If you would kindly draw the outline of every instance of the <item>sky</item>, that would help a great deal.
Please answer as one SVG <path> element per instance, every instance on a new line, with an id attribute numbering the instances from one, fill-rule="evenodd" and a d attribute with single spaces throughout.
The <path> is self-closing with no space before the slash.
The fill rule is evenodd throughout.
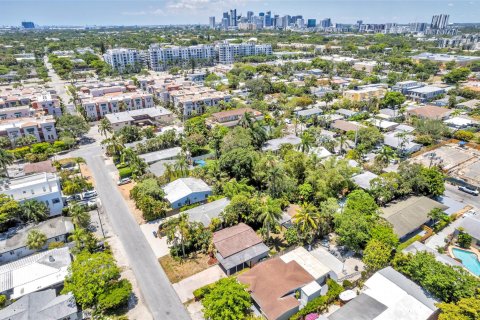
<path id="1" fill-rule="evenodd" d="M 159 25 L 182 24 L 208 24 L 208 16 L 215 16 L 219 22 L 223 11 L 236 8 L 238 14 L 253 10 L 256 15 L 260 12 L 270 11 L 274 14 L 285 15 L 302 15 L 305 19 L 310 18 L 321 19 L 330 17 L 334 23 L 354 23 L 358 20 L 362 20 L 366 23 L 376 23 L 395 22 L 399 23 L 418 22 L 430 22 L 432 15 L 443 13 L 450 14 L 450 22 L 480 22 L 480 0 L 295 0 L 291 1 L 283 0 L 269 0 L 265 1 L 255 0 L 0 0 L 0 25 L 17 26 L 23 21 L 32 21 L 39 25 Z"/>

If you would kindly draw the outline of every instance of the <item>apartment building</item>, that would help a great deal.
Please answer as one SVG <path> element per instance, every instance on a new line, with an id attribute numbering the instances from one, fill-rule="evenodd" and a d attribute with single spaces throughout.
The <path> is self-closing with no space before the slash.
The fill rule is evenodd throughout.
<path id="1" fill-rule="evenodd" d="M 31 103 L 32 107 L 36 110 L 43 110 L 44 113 L 49 115 L 60 116 L 62 113 L 60 102 L 56 95 L 54 95 L 47 91 L 43 91 L 43 92 L 39 94 L 34 97 Z"/>
<path id="2" fill-rule="evenodd" d="M 49 209 L 50 213 L 50 216 L 60 215 L 64 206 L 62 199 L 60 180 L 58 176 L 54 173 L 45 173 L 34 174 L 3 181 L 0 185 L 0 192 L 12 197 L 14 200 L 22 202 L 28 200 L 36 200 L 45 203 Z"/>
<path id="3" fill-rule="evenodd" d="M 21 107 L 0 108 L 0 120 L 16 119 L 24 117 L 29 117 L 33 114 L 33 110 L 28 106 L 19 106 Z"/>
<path id="4" fill-rule="evenodd" d="M 144 60 L 143 61 L 142 55 L 140 51 L 135 49 L 121 48 L 117 48 L 115 49 L 109 49 L 103 56 L 105 62 L 107 63 L 115 70 L 122 72 L 129 66 L 132 67 L 137 66 L 143 64 Z"/>
<path id="5" fill-rule="evenodd" d="M 114 93 L 96 97 L 90 96 L 83 99 L 81 104 L 85 111 L 87 119 L 96 120 L 101 118 L 106 114 L 115 113 L 130 110 L 135 110 L 139 109 L 152 108 L 155 106 L 152 94 L 135 92 L 130 93 Z"/>
<path id="6" fill-rule="evenodd" d="M 272 55 L 273 52 L 271 44 L 259 44 L 251 43 L 231 44 L 227 42 L 222 42 L 224 43 L 217 44 L 216 49 L 218 58 L 218 62 L 222 64 L 230 64 L 234 63 L 236 58 L 239 57 L 255 55 Z"/>
<path id="7" fill-rule="evenodd" d="M 129 125 L 145 125 L 158 126 L 162 124 L 168 124 L 172 122 L 173 118 L 173 113 L 166 109 L 162 107 L 152 107 L 154 108 L 149 108 L 127 111 L 109 114 L 106 114 L 105 117 L 111 124 L 114 131 L 120 130 L 122 128 Z"/>
<path id="8" fill-rule="evenodd" d="M 149 46 L 148 53 L 150 68 L 155 71 L 162 71 L 166 69 L 170 66 L 188 63 L 190 60 L 201 60 L 208 64 L 214 64 L 216 55 L 214 46 L 208 45 L 200 45 L 184 47 L 185 46 L 166 46 L 158 44 L 153 44 Z"/>
<path id="9" fill-rule="evenodd" d="M 58 139 L 58 137 L 55 126 L 55 120 L 53 116 L 31 117 L 15 117 L 15 112 L 13 118 L 5 118 L 5 120 L 0 120 L 0 136 L 7 136 L 13 144 L 16 140 L 22 137 L 29 135 L 34 136 L 39 142 L 43 141 L 52 142 Z M 10 110 L 8 109 L 0 110 L 0 117 L 2 114 L 3 110 Z"/>
<path id="10" fill-rule="evenodd" d="M 393 86 L 392 87 L 392 91 L 400 92 L 401 93 L 405 95 L 410 91 L 410 90 L 419 88 L 424 86 L 424 84 L 417 81 L 403 81 L 397 83 Z"/>
<path id="11" fill-rule="evenodd" d="M 421 102 L 425 102 L 430 101 L 441 95 L 445 93 L 445 89 L 433 86 L 425 86 L 417 88 L 411 89 L 406 92 L 406 96 L 415 101 Z"/>
<path id="12" fill-rule="evenodd" d="M 362 87 L 357 88 L 359 89 L 353 90 L 348 90 L 344 92 L 343 97 L 350 100 L 355 101 L 367 101 L 373 99 L 371 98 L 376 98 L 380 99 L 384 97 L 387 91 L 387 89 L 383 86 L 366 86 Z"/>
<path id="13" fill-rule="evenodd" d="M 170 100 L 175 108 L 179 110 L 184 115 L 182 116 L 187 117 L 204 114 L 205 110 L 205 107 L 218 105 L 220 101 L 229 102 L 232 97 L 230 94 L 212 89 L 207 87 L 199 86 L 193 86 L 170 92 Z"/>

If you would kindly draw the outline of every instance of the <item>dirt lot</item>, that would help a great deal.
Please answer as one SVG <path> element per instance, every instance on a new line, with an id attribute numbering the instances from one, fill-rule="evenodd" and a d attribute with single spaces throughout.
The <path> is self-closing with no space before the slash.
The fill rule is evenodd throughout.
<path id="1" fill-rule="evenodd" d="M 82 174 L 87 180 L 88 182 L 92 183 L 95 188 L 95 182 L 91 173 L 87 165 L 82 163 L 80 165 L 80 170 Z"/>
<path id="2" fill-rule="evenodd" d="M 124 185 L 118 186 L 119 189 L 128 206 L 130 212 L 132 213 L 135 220 L 138 224 L 143 224 L 147 221 L 143 220 L 142 213 L 139 209 L 136 208 L 134 201 L 130 199 L 130 190 L 135 186 L 135 182 L 131 181 L 133 182 Z"/>
<path id="3" fill-rule="evenodd" d="M 193 257 L 181 260 L 176 260 L 169 255 L 159 258 L 159 262 L 166 273 L 171 283 L 176 283 L 182 280 L 200 272 L 210 267 L 209 263 L 209 256 L 205 254 L 197 254 L 196 257 Z"/>

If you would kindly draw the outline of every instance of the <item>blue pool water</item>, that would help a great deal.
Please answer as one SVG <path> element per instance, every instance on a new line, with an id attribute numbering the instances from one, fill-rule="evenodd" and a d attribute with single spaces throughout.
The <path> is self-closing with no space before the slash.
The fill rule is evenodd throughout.
<path id="1" fill-rule="evenodd" d="M 480 262 L 478 259 L 476 254 L 471 252 L 455 248 L 452 249 L 452 250 L 455 257 L 461 260 L 463 265 L 470 271 L 474 274 L 478 276 L 480 276 Z"/>
<path id="2" fill-rule="evenodd" d="M 195 160 L 195 162 L 198 166 L 203 167 L 207 164 L 206 163 L 205 160 Z"/>

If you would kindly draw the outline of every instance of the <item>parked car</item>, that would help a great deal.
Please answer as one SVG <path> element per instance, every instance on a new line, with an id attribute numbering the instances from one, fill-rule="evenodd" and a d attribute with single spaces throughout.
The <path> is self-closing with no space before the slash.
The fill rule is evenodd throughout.
<path id="1" fill-rule="evenodd" d="M 468 193 L 472 195 L 477 196 L 479 195 L 479 191 L 476 189 L 470 187 L 464 186 L 459 186 L 459 188 L 458 189 L 464 192 Z"/>
<path id="2" fill-rule="evenodd" d="M 74 201 L 80 201 L 82 198 L 80 194 L 73 194 L 75 195 L 71 195 L 67 197 L 65 198 L 67 199 L 65 199 L 67 203 Z"/>
<path id="3" fill-rule="evenodd" d="M 131 178 L 127 177 L 128 178 L 123 178 L 118 181 L 117 185 L 120 185 L 118 186 L 122 185 L 127 184 L 131 182 Z"/>
<path id="4" fill-rule="evenodd" d="M 87 191 L 83 193 L 83 196 L 82 194 L 83 199 L 88 199 L 93 198 L 97 196 L 97 194 L 96 190 L 90 190 L 92 191 Z"/>

